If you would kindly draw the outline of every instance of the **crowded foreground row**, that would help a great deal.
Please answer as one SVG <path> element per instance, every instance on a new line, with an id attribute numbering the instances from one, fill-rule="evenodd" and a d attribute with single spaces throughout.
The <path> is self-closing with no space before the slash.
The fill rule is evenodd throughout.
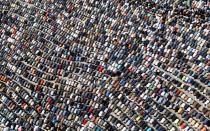
<path id="1" fill-rule="evenodd" d="M 94 130 L 99 131 L 106 130 L 113 131 L 117 130 L 124 131 L 150 131 L 154 130 L 163 131 L 176 131 L 180 130 L 191 131 L 210 131 L 210 105 L 209 101 L 210 95 L 210 57 L 209 22 L 210 18 L 209 5 L 206 1 L 193 1 L 189 2 L 175 0 L 84 0 L 0 0 L 0 123 L 3 130 L 17 130 L 21 131 L 62 130 L 72 131 L 77 130 Z"/>

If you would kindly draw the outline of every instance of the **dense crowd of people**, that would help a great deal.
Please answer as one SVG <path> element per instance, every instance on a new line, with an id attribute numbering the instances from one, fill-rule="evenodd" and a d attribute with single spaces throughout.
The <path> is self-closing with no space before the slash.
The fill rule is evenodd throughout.
<path id="1" fill-rule="evenodd" d="M 210 17 L 209 2 L 204 0 L 195 1 L 169 0 L 0 0 L 0 124 L 4 131 L 16 130 L 21 131 L 63 130 L 67 131 L 78 130 L 113 131 L 117 130 L 124 131 L 176 131 L 180 130 L 189 131 L 206 131 L 210 130 L 210 60 L 210 41 L 209 26 Z"/>

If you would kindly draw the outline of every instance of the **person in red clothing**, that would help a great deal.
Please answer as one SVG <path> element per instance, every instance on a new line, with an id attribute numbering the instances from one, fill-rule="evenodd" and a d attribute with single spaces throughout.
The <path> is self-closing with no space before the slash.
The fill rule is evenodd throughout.
<path id="1" fill-rule="evenodd" d="M 104 67 L 100 65 L 98 68 L 99 73 L 100 72 L 103 72 L 104 68 Z"/>
<path id="2" fill-rule="evenodd" d="M 37 112 L 41 113 L 42 109 L 42 107 L 40 106 L 37 107 Z"/>
<path id="3" fill-rule="evenodd" d="M 187 125 L 185 124 L 187 123 L 183 122 L 180 124 L 180 128 L 183 129 L 185 129 Z"/>
<path id="4" fill-rule="evenodd" d="M 84 124 L 85 126 L 88 121 L 85 119 L 83 119 L 83 126 Z"/>
<path id="5" fill-rule="evenodd" d="M 41 90 L 41 86 L 37 85 L 35 88 L 36 91 L 40 91 Z"/>
<path id="6" fill-rule="evenodd" d="M 181 92 L 178 88 L 176 91 L 176 94 L 178 97 Z"/>

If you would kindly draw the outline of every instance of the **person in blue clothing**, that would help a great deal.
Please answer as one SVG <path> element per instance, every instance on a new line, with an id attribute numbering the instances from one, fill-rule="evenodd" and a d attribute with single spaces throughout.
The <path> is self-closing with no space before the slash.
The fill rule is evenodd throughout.
<path id="1" fill-rule="evenodd" d="M 153 131 L 152 128 L 151 129 L 150 127 L 145 130 L 147 131 Z"/>

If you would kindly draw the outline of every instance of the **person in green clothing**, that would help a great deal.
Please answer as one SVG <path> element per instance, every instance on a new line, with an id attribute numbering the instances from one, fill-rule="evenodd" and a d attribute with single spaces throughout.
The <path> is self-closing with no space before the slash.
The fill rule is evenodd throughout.
<path id="1" fill-rule="evenodd" d="M 191 7 L 192 3 L 192 0 L 185 0 L 181 3 L 188 6 L 189 7 Z"/>
<path id="2" fill-rule="evenodd" d="M 153 90 L 154 90 L 154 83 L 152 83 L 149 87 L 148 89 Z"/>
<path id="3" fill-rule="evenodd" d="M 96 127 L 96 130 L 94 131 L 101 131 L 101 128 L 100 127 Z"/>
<path id="4" fill-rule="evenodd" d="M 187 4 L 188 7 L 191 7 L 192 3 L 192 0 L 187 0 L 186 4 Z"/>

